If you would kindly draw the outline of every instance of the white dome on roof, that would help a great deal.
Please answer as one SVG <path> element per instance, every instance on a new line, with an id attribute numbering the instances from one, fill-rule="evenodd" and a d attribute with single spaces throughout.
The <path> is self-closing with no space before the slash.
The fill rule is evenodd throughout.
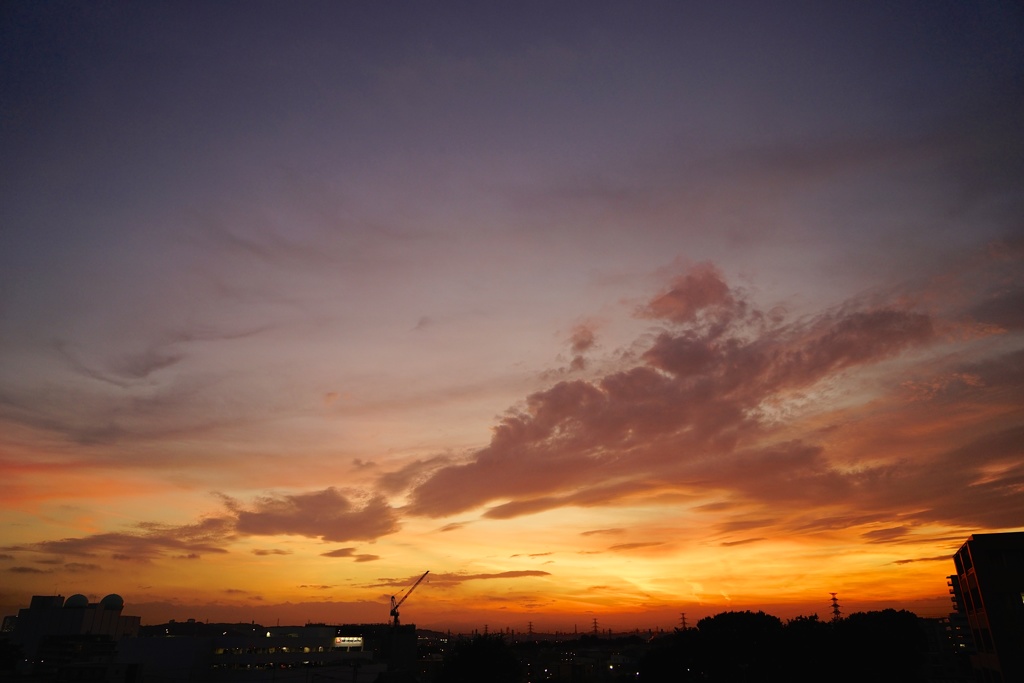
<path id="1" fill-rule="evenodd" d="M 67 599 L 64 604 L 64 608 L 83 608 L 88 606 L 89 604 L 88 598 L 82 594 L 74 594 Z"/>
<path id="2" fill-rule="evenodd" d="M 101 599 L 100 604 L 107 609 L 122 609 L 124 606 L 124 601 L 122 597 L 116 594 L 110 594 Z"/>

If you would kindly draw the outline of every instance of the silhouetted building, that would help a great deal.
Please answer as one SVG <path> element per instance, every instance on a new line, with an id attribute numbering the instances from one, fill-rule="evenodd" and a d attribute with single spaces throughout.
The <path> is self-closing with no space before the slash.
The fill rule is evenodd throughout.
<path id="1" fill-rule="evenodd" d="M 132 678 L 131 672 L 116 663 L 117 640 L 138 635 L 140 616 L 122 616 L 124 600 L 116 594 L 108 595 L 96 603 L 90 603 L 84 595 L 76 594 L 65 600 L 63 596 L 33 596 L 29 607 L 20 610 L 11 635 L 11 641 L 22 648 L 25 659 L 25 672 L 55 680 L 81 680 L 124 681 Z"/>
<path id="2" fill-rule="evenodd" d="M 386 674 L 416 670 L 416 627 L 405 625 L 395 628 L 389 624 L 277 626 L 265 627 L 255 624 L 205 624 L 191 620 L 143 628 L 143 637 L 124 641 L 119 645 L 118 662 L 136 667 L 138 683 L 162 683 L 187 681 L 244 683 L 269 680 L 324 681 L 336 680 L 348 683 L 373 683 Z"/>
<path id="3" fill-rule="evenodd" d="M 971 535 L 953 558 L 958 573 L 954 582 L 951 576 L 951 590 L 960 613 L 966 616 L 971 632 L 975 651 L 971 656 L 971 661 L 980 680 L 985 682 L 1010 683 L 1024 680 L 1024 532 Z"/>
<path id="4" fill-rule="evenodd" d="M 973 637 L 964 602 L 963 589 L 958 575 L 947 576 L 947 582 L 954 610 L 945 621 L 946 634 L 951 648 L 954 652 L 967 656 L 976 653 Z"/>
<path id="5" fill-rule="evenodd" d="M 974 678 L 969 658 L 970 650 L 963 640 L 964 635 L 969 637 L 969 629 L 966 625 L 966 618 L 958 614 L 953 614 L 948 618 L 918 618 L 918 622 L 927 637 L 927 682 L 932 683 L 948 683 L 974 681 Z M 953 618 L 963 621 L 963 629 L 953 623 Z"/>

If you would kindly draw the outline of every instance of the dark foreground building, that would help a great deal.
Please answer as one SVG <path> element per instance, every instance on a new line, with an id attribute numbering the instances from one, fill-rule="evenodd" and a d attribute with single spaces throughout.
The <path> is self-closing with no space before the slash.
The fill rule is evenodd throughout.
<path id="1" fill-rule="evenodd" d="M 371 624 L 342 625 L 308 624 L 304 626 L 266 627 L 255 624 L 206 624 L 192 620 L 140 628 L 140 617 L 122 615 L 124 600 L 113 593 L 92 604 L 84 595 L 32 597 L 30 606 L 4 622 L 11 629 L 0 637 L 0 680 L 20 680 L 29 683 L 228 683 L 342 681 L 346 683 L 375 683 L 413 679 L 417 666 L 417 638 L 415 625 Z"/>
<path id="2" fill-rule="evenodd" d="M 1024 532 L 977 534 L 970 536 L 953 558 L 958 574 L 949 580 L 957 582 L 951 586 L 958 612 L 967 618 L 973 640 L 972 663 L 979 680 L 985 683 L 1012 683 L 1024 681 Z"/>
<path id="3" fill-rule="evenodd" d="M 191 621 L 144 628 L 150 635 L 119 642 L 119 660 L 138 668 L 136 683 L 254 683 L 265 681 L 307 683 L 315 681 L 342 681 L 346 683 L 374 683 L 382 676 L 403 669 L 412 672 L 415 667 L 415 626 L 402 626 L 397 630 L 387 624 L 329 626 L 322 624 L 299 626 L 264 627 L 254 624 L 206 624 Z M 414 654 L 407 661 L 401 659 L 402 646 Z M 151 635 L 154 629 L 166 631 L 165 635 Z"/>
<path id="4" fill-rule="evenodd" d="M 28 659 L 35 657 L 48 639 L 61 636 L 105 636 L 113 640 L 138 635 L 141 617 L 121 615 L 125 601 L 118 595 L 112 594 L 95 603 L 90 603 L 84 595 L 76 594 L 66 600 L 61 596 L 33 596 L 29 607 L 20 610 L 13 628 L 13 640 L 22 646 Z"/>
<path id="5" fill-rule="evenodd" d="M 111 594 L 94 603 L 81 594 L 75 594 L 65 600 L 63 596 L 33 596 L 29 607 L 20 610 L 11 632 L 11 642 L 20 649 L 21 657 L 17 667 L 18 673 L 34 677 L 34 680 L 61 681 L 81 680 L 122 682 L 134 680 L 134 669 L 117 661 L 117 644 L 121 639 L 137 636 L 141 617 L 121 615 L 125 603 L 119 595 Z"/>

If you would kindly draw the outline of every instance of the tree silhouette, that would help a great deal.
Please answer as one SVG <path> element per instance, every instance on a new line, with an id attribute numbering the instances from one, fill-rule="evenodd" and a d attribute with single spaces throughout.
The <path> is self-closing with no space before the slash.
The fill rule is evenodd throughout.
<path id="1" fill-rule="evenodd" d="M 836 622 L 822 622 L 817 615 L 797 617 L 784 625 L 778 618 L 761 612 L 726 612 L 700 620 L 695 629 L 677 630 L 674 634 L 655 640 L 639 665 L 639 682 L 651 683 L 697 681 L 745 682 L 767 680 L 785 680 L 799 683 L 826 680 L 843 682 L 878 681 L 925 681 L 927 638 L 913 612 L 890 610 L 879 612 L 856 613 Z"/>
<path id="2" fill-rule="evenodd" d="M 469 640 L 464 640 L 458 643 L 450 654 L 446 656 L 442 669 L 434 683 L 478 683 L 485 681 L 492 683 L 516 683 L 521 680 L 522 665 L 516 655 L 500 635 L 479 635 Z"/>
<path id="3" fill-rule="evenodd" d="M 658 639 L 639 662 L 639 680 L 645 683 L 680 683 L 704 680 L 703 669 L 703 659 L 700 640 L 700 635 L 696 629 L 677 630 L 672 635 Z"/>
<path id="4" fill-rule="evenodd" d="M 882 611 L 861 612 L 852 614 L 834 624 L 836 648 L 835 665 L 840 676 L 836 680 L 851 681 L 871 680 L 876 681 L 925 681 L 926 677 L 927 636 L 920 626 L 916 615 L 906 610 L 887 609 Z"/>
<path id="5" fill-rule="evenodd" d="M 807 616 L 799 616 L 787 622 L 783 630 L 783 641 L 780 651 L 780 672 L 786 679 L 795 682 L 815 682 L 832 678 L 832 670 L 834 650 L 833 624 L 820 620 L 817 614 Z"/>
<path id="6" fill-rule="evenodd" d="M 780 668 L 780 647 L 782 639 L 782 623 L 779 618 L 762 612 L 727 612 L 702 619 L 697 624 L 706 658 L 704 668 L 713 680 L 742 681 L 760 681 L 777 674 Z"/>

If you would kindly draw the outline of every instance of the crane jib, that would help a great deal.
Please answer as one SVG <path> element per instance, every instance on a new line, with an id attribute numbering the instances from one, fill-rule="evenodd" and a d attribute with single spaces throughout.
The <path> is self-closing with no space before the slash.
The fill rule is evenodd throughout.
<path id="1" fill-rule="evenodd" d="M 412 593 L 415 589 L 424 579 L 429 573 L 429 569 L 407 590 L 401 599 L 396 602 L 396 597 L 391 595 L 391 605 L 390 614 L 393 618 L 393 624 L 395 627 L 399 626 L 399 614 L 398 609 Z"/>

